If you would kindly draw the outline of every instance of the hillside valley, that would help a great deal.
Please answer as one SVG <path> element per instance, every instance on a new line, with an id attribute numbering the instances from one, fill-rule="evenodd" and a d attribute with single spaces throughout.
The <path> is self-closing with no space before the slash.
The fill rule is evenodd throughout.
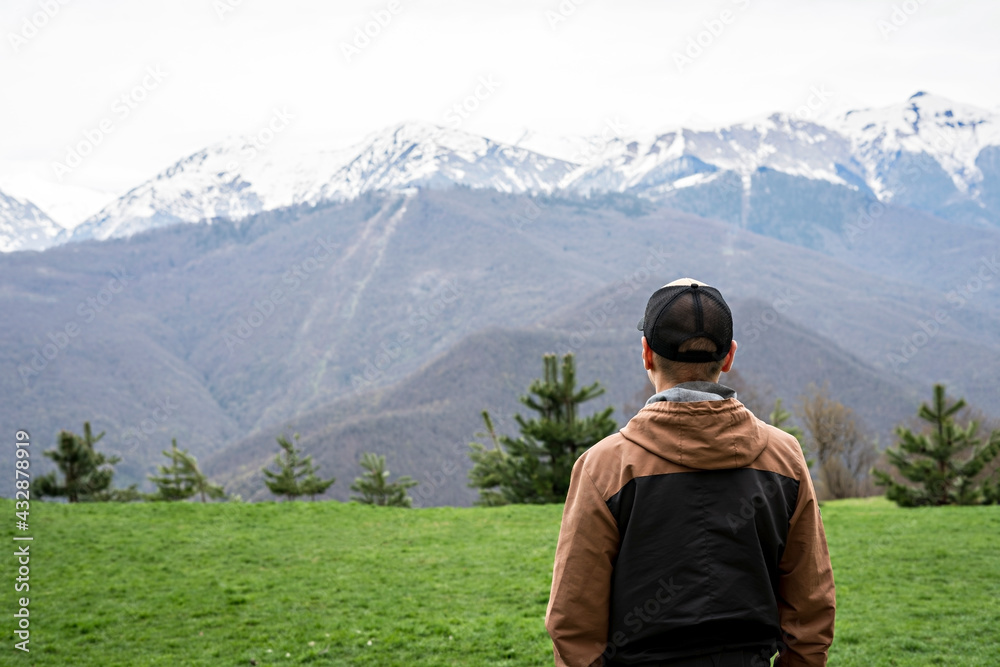
<path id="1" fill-rule="evenodd" d="M 0 393 L 4 399 L 3 429 L 28 428 L 41 446 L 50 446 L 61 427 L 79 431 L 85 419 L 107 434 L 100 447 L 120 455 L 118 483 L 143 481 L 173 437 L 199 457 L 214 476 L 249 499 L 262 497 L 257 470 L 275 453 L 274 436 L 290 429 L 301 433 L 303 446 L 337 481 L 330 494 L 344 499 L 361 450 L 387 454 L 392 471 L 428 481 L 423 504 L 468 504 L 466 444 L 480 428 L 479 412 L 487 407 L 506 429 L 530 380 L 540 374 L 542 353 L 576 352 L 583 381 L 601 380 L 620 423 L 644 386 L 635 325 L 649 292 L 679 275 L 692 275 L 720 287 L 735 308 L 740 374 L 767 394 L 793 403 L 811 383 L 829 383 L 832 395 L 854 408 L 884 444 L 894 424 L 908 418 L 938 380 L 991 415 L 1000 395 L 991 369 L 968 350 L 989 356 L 1000 348 L 996 280 L 989 274 L 959 302 L 951 292 L 969 285 L 1000 246 L 1000 233 L 892 206 L 858 239 L 826 233 L 822 249 L 812 249 L 632 197 L 546 197 L 457 188 L 368 194 L 347 202 L 297 206 L 262 213 L 237 223 L 225 219 L 153 229 L 127 238 L 67 244 L 42 252 L 0 255 L 0 301 L 19 317 L 0 345 Z M 908 355 L 904 346 L 936 313 L 948 317 Z"/>

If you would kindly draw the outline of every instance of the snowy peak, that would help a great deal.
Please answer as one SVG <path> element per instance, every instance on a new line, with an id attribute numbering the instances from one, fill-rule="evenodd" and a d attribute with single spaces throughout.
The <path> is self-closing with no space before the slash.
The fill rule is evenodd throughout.
<path id="1" fill-rule="evenodd" d="M 383 149 L 388 154 L 400 150 L 405 150 L 414 145 L 437 146 L 444 150 L 463 154 L 470 158 L 481 154 L 491 142 L 486 138 L 463 131 L 421 121 L 410 120 L 374 133 L 360 144 L 373 149 Z"/>
<path id="2" fill-rule="evenodd" d="M 605 190 L 628 191 L 654 197 L 679 188 L 701 183 L 714 172 L 729 171 L 746 177 L 764 167 L 793 175 L 845 184 L 840 175 L 842 165 L 850 162 L 850 143 L 841 136 L 818 125 L 781 114 L 774 114 L 766 118 L 710 131 L 677 130 L 644 140 L 615 137 L 607 142 L 600 154 L 589 164 L 579 169 L 563 185 L 586 193 Z"/>
<path id="3" fill-rule="evenodd" d="M 903 103 L 882 108 L 850 111 L 833 124 L 835 128 L 852 140 L 852 149 L 866 166 L 866 177 L 874 191 L 890 200 L 894 199 L 892 184 L 886 177 L 901 153 L 911 156 L 924 155 L 938 165 L 952 183 L 957 192 L 977 197 L 977 185 L 984 177 L 976 162 L 983 147 L 1000 145 L 1000 116 L 994 112 L 969 105 L 958 104 L 946 98 L 920 91 Z M 919 158 L 903 157 L 912 161 Z"/>
<path id="4" fill-rule="evenodd" d="M 427 123 L 410 122 L 393 127 L 366 140 L 355 158 L 346 166 L 327 190 L 328 197 L 354 197 L 371 190 L 403 189 L 413 187 L 449 187 L 456 184 L 477 188 L 490 188 L 506 192 L 551 192 L 560 178 L 575 166 L 564 161 L 458 130 L 450 129 Z"/>
<path id="5" fill-rule="evenodd" d="M 0 191 L 0 252 L 10 252 L 24 250 L 43 250 L 53 245 L 63 228 L 31 202 L 8 195 Z"/>
<path id="6" fill-rule="evenodd" d="M 147 229 L 182 222 L 193 222 L 220 217 L 238 220 L 262 211 L 307 202 L 315 202 L 320 198 L 318 181 L 332 178 L 350 158 L 349 151 L 280 152 L 251 138 L 230 138 L 199 151 L 179 161 L 150 180 L 131 190 L 118 200 L 81 224 L 73 233 L 74 240 L 128 236 Z"/>
<path id="7" fill-rule="evenodd" d="M 262 211 L 304 203 L 354 198 L 370 190 L 400 190 L 415 187 L 449 187 L 456 184 L 512 192 L 551 192 L 557 182 L 573 167 L 568 163 L 457 130 L 426 123 L 407 122 L 372 135 L 355 147 L 333 151 L 296 152 L 280 145 L 262 146 L 253 139 L 228 139 L 186 157 L 81 224 L 73 233 L 73 240 L 127 236 L 154 227 L 221 217 L 238 220 Z"/>
<path id="8" fill-rule="evenodd" d="M 879 128 L 899 137 L 920 136 L 935 132 L 942 128 L 950 128 L 956 132 L 968 132 L 981 135 L 982 139 L 997 138 L 990 130 L 995 130 L 997 117 L 995 112 L 969 105 L 956 103 L 947 98 L 920 91 L 916 93 L 902 103 L 881 108 L 849 111 L 843 117 L 842 126 L 853 134 L 858 131 L 865 132 Z"/>
<path id="9" fill-rule="evenodd" d="M 902 103 L 883 108 L 853 111 L 827 121 L 805 119 L 783 113 L 775 113 L 729 126 L 706 130 L 679 129 L 646 139 L 615 136 L 601 143 L 595 155 L 559 184 L 585 194 L 604 191 L 629 192 L 652 198 L 671 196 L 679 190 L 723 178 L 741 180 L 746 191 L 755 172 L 769 170 L 790 176 L 829 183 L 870 196 L 927 211 L 951 219 L 977 223 L 1000 220 L 996 205 L 1000 138 L 1000 117 L 992 111 L 955 103 L 943 97 L 920 92 Z"/>

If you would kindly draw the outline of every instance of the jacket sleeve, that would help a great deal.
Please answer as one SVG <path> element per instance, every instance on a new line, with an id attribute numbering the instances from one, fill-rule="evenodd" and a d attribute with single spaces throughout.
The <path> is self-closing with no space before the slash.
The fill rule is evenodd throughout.
<path id="1" fill-rule="evenodd" d="M 834 635 L 835 601 L 834 581 L 828 548 L 815 491 L 807 470 L 800 484 L 796 509 L 791 517 L 786 547 L 779 565 L 778 603 L 780 623 L 784 641 L 787 646 L 776 664 L 781 667 L 824 667 L 827 663 L 827 654 Z"/>
<path id="2" fill-rule="evenodd" d="M 585 468 L 586 454 L 574 466 L 562 520 L 555 558 L 551 591 L 546 616 L 546 627 L 553 642 L 556 667 L 585 667 L 603 664 L 602 654 L 606 651 L 612 566 L 619 549 L 619 538 L 617 524 L 599 490 Z"/>

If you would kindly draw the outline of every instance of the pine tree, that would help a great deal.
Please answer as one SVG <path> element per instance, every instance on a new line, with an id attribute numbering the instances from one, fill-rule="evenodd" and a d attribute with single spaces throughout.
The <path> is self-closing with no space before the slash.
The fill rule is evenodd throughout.
<path id="1" fill-rule="evenodd" d="M 208 498 L 215 499 L 222 499 L 227 497 L 223 486 L 210 483 L 206 475 L 200 469 L 194 456 L 186 453 L 185 461 L 186 470 L 193 480 L 193 487 L 196 495 L 200 496 L 202 502 L 206 503 Z"/>
<path id="2" fill-rule="evenodd" d="M 488 448 L 478 441 L 468 444 L 472 450 L 469 455 L 474 465 L 469 472 L 469 487 L 479 489 L 479 497 L 475 504 L 482 506 L 500 506 L 511 502 L 501 489 L 508 477 L 507 471 L 509 466 L 508 455 L 501 446 L 489 413 L 484 410 L 481 414 L 486 426 L 486 432 L 477 433 L 476 437 L 489 438 L 494 447 Z"/>
<path id="3" fill-rule="evenodd" d="M 148 498 L 151 500 L 177 501 L 186 499 L 195 494 L 193 481 L 186 472 L 183 458 L 184 452 L 178 449 L 176 439 L 172 439 L 172 448 L 168 450 L 162 450 L 162 454 L 170 460 L 170 465 L 157 464 L 158 475 L 148 475 L 148 479 L 157 486 L 157 493 Z"/>
<path id="4" fill-rule="evenodd" d="M 384 506 L 407 507 L 412 507 L 412 499 L 406 491 L 420 483 L 405 475 L 400 477 L 393 482 L 388 481 L 390 473 L 385 467 L 386 461 L 384 456 L 371 453 L 363 453 L 361 458 L 360 465 L 366 472 L 355 479 L 350 489 L 360 494 L 351 498 L 362 503 Z"/>
<path id="5" fill-rule="evenodd" d="M 327 480 L 323 480 L 316 475 L 315 472 L 309 472 L 301 484 L 301 490 L 303 495 L 309 495 L 312 500 L 315 500 L 316 496 L 324 493 L 331 485 L 335 483 L 335 478 L 331 478 Z"/>
<path id="6" fill-rule="evenodd" d="M 575 362 L 572 354 L 563 355 L 561 369 L 556 355 L 551 354 L 543 356 L 544 376 L 530 383 L 529 394 L 518 399 L 539 416 L 529 420 L 517 414 L 514 418 L 519 427 L 521 437 L 496 436 L 490 416 L 484 410 L 483 417 L 493 444 L 492 450 L 479 442 L 470 443 L 473 467 L 469 474 L 470 486 L 480 489 L 480 504 L 564 502 L 568 490 L 572 468 L 578 457 L 588 448 L 614 431 L 616 424 L 610 417 L 614 409 L 609 407 L 599 413 L 583 418 L 578 415 L 579 405 L 604 394 L 605 389 L 597 382 L 577 390 Z"/>
<path id="7" fill-rule="evenodd" d="M 66 497 L 70 503 L 86 501 L 130 500 L 138 498 L 134 485 L 126 489 L 111 489 L 114 471 L 112 466 L 120 461 L 119 457 L 97 453 L 93 446 L 104 436 L 104 431 L 94 438 L 89 422 L 85 422 L 83 437 L 65 429 L 59 432 L 56 448 L 43 451 L 43 455 L 53 460 L 63 475 L 63 482 L 59 483 L 55 470 L 36 479 L 33 486 L 34 493 L 41 497 Z"/>
<path id="8" fill-rule="evenodd" d="M 275 456 L 274 462 L 278 467 L 278 471 L 274 472 L 266 468 L 262 470 L 266 478 L 265 482 L 270 491 L 277 495 L 284 495 L 289 500 L 304 495 L 314 496 L 325 491 L 331 485 L 335 482 L 335 477 L 328 480 L 322 480 L 317 476 L 318 466 L 313 465 L 311 455 L 303 457 L 295 445 L 286 437 L 282 435 L 277 437 L 277 441 L 283 450 Z M 299 439 L 299 434 L 295 433 L 293 437 L 296 444 Z"/>
<path id="9" fill-rule="evenodd" d="M 159 476 L 149 475 L 149 479 L 157 485 L 159 491 L 148 499 L 174 501 L 186 499 L 199 494 L 203 503 L 209 498 L 216 499 L 226 497 L 223 487 L 210 483 L 198 466 L 196 458 L 186 450 L 179 450 L 176 439 L 172 439 L 172 448 L 161 453 L 171 461 L 170 466 L 158 465 Z"/>
<path id="10" fill-rule="evenodd" d="M 976 435 L 980 424 L 973 419 L 964 428 L 956 423 L 956 415 L 966 404 L 963 398 L 950 403 L 946 397 L 944 385 L 935 385 L 932 405 L 922 404 L 917 415 L 929 425 L 926 432 L 918 434 L 900 425 L 895 431 L 899 439 L 899 448 L 886 450 L 889 461 L 906 480 L 916 483 L 916 487 L 896 482 L 887 471 L 873 470 L 877 485 L 887 487 L 886 496 L 901 506 L 910 507 L 929 505 L 976 504 L 985 500 L 989 502 L 994 491 L 988 483 L 976 484 L 974 479 L 1000 452 L 1000 430 L 993 430 L 985 444 Z M 960 455 L 971 449 L 970 457 L 959 461 Z"/>
<path id="11" fill-rule="evenodd" d="M 1000 479 L 992 481 L 988 479 L 984 481 L 982 489 L 983 495 L 983 504 L 985 505 L 1000 504 Z"/>

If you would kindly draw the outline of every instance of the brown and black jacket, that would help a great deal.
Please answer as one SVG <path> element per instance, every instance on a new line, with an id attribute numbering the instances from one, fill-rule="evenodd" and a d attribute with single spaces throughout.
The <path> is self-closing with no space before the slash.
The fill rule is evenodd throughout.
<path id="1" fill-rule="evenodd" d="M 833 636 L 835 605 L 834 581 L 822 521 L 807 465 L 796 438 L 759 420 L 736 399 L 733 391 L 715 383 L 686 383 L 657 396 L 621 429 L 584 453 L 574 466 L 558 541 L 546 625 L 554 645 L 556 666 L 668 665 L 673 659 L 730 649 L 760 651 L 763 656 L 781 648 L 777 666 L 823 667 Z M 714 400 L 700 400 L 697 389 Z"/>

